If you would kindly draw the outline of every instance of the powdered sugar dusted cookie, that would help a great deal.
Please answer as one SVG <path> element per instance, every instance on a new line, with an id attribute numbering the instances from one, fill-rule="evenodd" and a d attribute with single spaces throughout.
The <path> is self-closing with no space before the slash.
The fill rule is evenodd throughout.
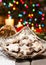
<path id="1" fill-rule="evenodd" d="M 26 52 L 30 52 L 30 47 L 29 47 L 25 45 L 24 45 L 20 47 L 20 52 L 21 52 L 25 55 L 28 53 Z"/>
<path id="2" fill-rule="evenodd" d="M 19 50 L 19 44 L 15 43 L 17 44 L 10 44 L 6 47 L 10 50 L 8 51 L 13 51 L 18 52 Z"/>
<path id="3" fill-rule="evenodd" d="M 39 41 L 35 41 L 37 42 L 32 43 L 32 47 L 35 51 L 39 52 L 38 51 L 43 49 L 43 46 L 41 42 Z"/>
<path id="4" fill-rule="evenodd" d="M 32 43 L 32 41 L 28 39 L 22 39 L 19 44 L 22 45 L 27 45 Z"/>

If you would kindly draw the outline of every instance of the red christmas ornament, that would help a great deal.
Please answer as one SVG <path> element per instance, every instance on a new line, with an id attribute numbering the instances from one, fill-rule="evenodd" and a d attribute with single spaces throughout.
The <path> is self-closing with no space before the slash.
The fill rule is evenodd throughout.
<path id="1" fill-rule="evenodd" d="M 37 28 L 36 29 L 37 34 L 38 33 L 42 33 L 43 29 L 42 31 L 42 27 L 41 29 Z"/>
<path id="2" fill-rule="evenodd" d="M 18 32 L 24 27 L 22 26 L 18 28 L 15 30 Z"/>

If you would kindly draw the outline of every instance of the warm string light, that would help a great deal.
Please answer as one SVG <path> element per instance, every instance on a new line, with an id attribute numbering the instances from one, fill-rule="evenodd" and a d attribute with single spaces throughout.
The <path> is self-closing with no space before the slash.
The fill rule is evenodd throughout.
<path id="1" fill-rule="evenodd" d="M 18 5 L 19 3 L 17 0 L 16 4 Z"/>
<path id="2" fill-rule="evenodd" d="M 32 24 L 33 21 L 36 22 L 35 26 L 40 28 L 39 29 L 41 29 L 41 27 L 42 27 L 46 26 L 43 24 L 42 23 L 40 27 L 38 22 L 38 25 L 37 22 L 38 20 L 39 22 L 39 17 L 38 19 L 35 13 L 36 12 L 36 10 L 38 15 L 42 18 L 40 18 L 40 21 L 44 21 L 45 19 L 45 14 L 41 11 L 39 9 L 37 12 L 36 8 L 39 8 L 40 6 L 40 4 L 38 3 L 34 4 L 36 3 L 31 4 L 32 10 L 31 9 L 32 12 L 27 13 L 28 8 L 29 10 L 29 6 L 24 0 L 20 0 L 20 2 L 18 1 L 13 0 L 13 3 L 8 3 L 8 8 L 10 7 L 11 9 L 11 6 L 13 10 L 11 11 L 8 11 L 8 14 L 12 14 L 10 13 L 15 10 L 17 10 L 18 7 L 14 6 L 14 4 L 18 6 L 20 5 L 18 5 L 21 1 L 21 5 L 25 6 L 23 7 L 27 9 L 26 10 L 22 10 L 20 13 L 19 12 L 17 16 L 20 18 L 20 22 L 24 21 L 23 25 L 27 25 L 25 24 L 29 25 L 27 24 L 32 25 L 32 31 L 34 28 L 34 24 Z M 22 18 L 26 15 L 27 15 L 26 20 L 25 20 Z M 6 6 L 7 6 L 7 5 L 4 1 L 3 5 Z M 29 18 L 29 19 L 28 20 L 28 18 Z M 19 22 L 19 24 L 20 24 L 20 23 Z"/>
<path id="3" fill-rule="evenodd" d="M 32 25 L 31 29 L 34 31 L 34 27 Z"/>
<path id="4" fill-rule="evenodd" d="M 14 5 L 11 3 L 9 3 L 9 6 L 12 7 Z"/>
<path id="5" fill-rule="evenodd" d="M 41 29 L 41 25 L 39 23 L 39 29 Z"/>
<path id="6" fill-rule="evenodd" d="M 28 10 L 28 5 L 26 4 L 24 4 L 24 8 L 25 6 Z"/>
<path id="7" fill-rule="evenodd" d="M 31 10 L 34 12 L 35 12 L 35 9 Z"/>
<path id="8" fill-rule="evenodd" d="M 33 16 L 33 14 L 28 14 L 28 17 L 32 18 Z"/>
<path id="9" fill-rule="evenodd" d="M 9 14 L 12 12 L 8 11 L 8 15 Z"/>
<path id="10" fill-rule="evenodd" d="M 37 21 L 37 18 L 35 18 L 34 21 Z"/>
<path id="11" fill-rule="evenodd" d="M 14 8 L 13 6 L 13 10 L 16 10 L 15 6 Z"/>
<path id="12" fill-rule="evenodd" d="M 32 25 L 31 29 L 34 30 L 34 24 L 32 22 L 31 26 Z"/>

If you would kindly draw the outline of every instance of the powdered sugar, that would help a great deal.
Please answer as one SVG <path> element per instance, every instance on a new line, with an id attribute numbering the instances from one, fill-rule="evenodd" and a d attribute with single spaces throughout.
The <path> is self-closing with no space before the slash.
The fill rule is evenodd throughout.
<path id="1" fill-rule="evenodd" d="M 17 44 L 8 44 L 10 45 L 6 47 L 10 50 L 8 51 L 18 51 L 19 45 Z"/>
<path id="2" fill-rule="evenodd" d="M 32 47 L 35 51 L 40 51 L 38 50 L 42 49 L 43 46 L 42 45 L 40 42 L 36 41 L 35 43 L 31 43 L 33 44 Z"/>
<path id="3" fill-rule="evenodd" d="M 19 49 L 21 49 L 20 52 L 23 52 L 24 55 L 28 54 L 26 53 L 31 51 L 28 49 L 31 47 L 26 47 L 28 46 L 24 45 Z"/>

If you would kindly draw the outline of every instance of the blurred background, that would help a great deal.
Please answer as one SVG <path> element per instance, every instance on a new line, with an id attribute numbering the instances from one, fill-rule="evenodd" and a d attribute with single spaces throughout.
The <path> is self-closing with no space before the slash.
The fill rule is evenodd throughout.
<path id="1" fill-rule="evenodd" d="M 25 26 L 29 26 L 37 35 L 38 33 L 38 36 L 46 40 L 46 0 L 0 0 L 0 27 L 1 27 L 7 24 L 13 25 L 17 31 L 18 31 L 24 27 Z M 9 20 L 10 18 L 10 22 L 8 22 Z"/>

